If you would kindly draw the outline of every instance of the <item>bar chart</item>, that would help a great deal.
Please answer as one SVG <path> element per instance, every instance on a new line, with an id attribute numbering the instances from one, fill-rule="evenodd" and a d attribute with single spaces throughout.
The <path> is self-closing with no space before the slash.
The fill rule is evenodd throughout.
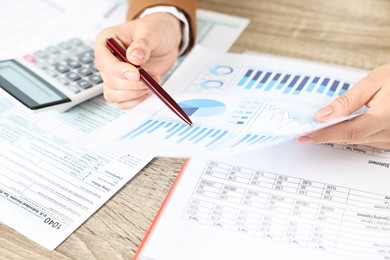
<path id="1" fill-rule="evenodd" d="M 248 68 L 243 70 L 242 74 L 235 85 L 235 89 L 241 92 L 249 91 L 253 93 L 260 92 L 274 92 L 285 95 L 300 95 L 304 93 L 308 94 L 310 93 L 320 95 L 325 95 L 330 97 L 339 96 L 345 93 L 349 89 L 350 85 L 348 82 L 343 82 L 337 79 L 331 79 L 330 77 L 314 75 L 295 75 L 291 73 L 276 71 L 269 71 L 261 69 Z"/>
<path id="2" fill-rule="evenodd" d="M 275 61 L 273 57 L 244 56 L 227 53 L 211 53 L 203 49 L 198 49 L 182 65 L 177 77 L 173 77 L 166 83 L 175 100 L 195 124 L 189 126 L 177 119 L 170 110 L 152 98 L 144 102 L 138 107 L 127 114 L 106 131 L 112 136 L 112 142 L 127 143 L 133 147 L 166 156 L 192 156 L 198 154 L 215 154 L 217 150 L 226 154 L 252 150 L 294 139 L 299 136 L 353 117 L 364 112 L 364 109 L 357 111 L 351 115 L 327 122 L 317 122 L 314 117 L 314 113 L 350 89 L 355 78 L 360 78 L 361 74 L 345 70 L 332 70 L 330 66 L 316 66 L 305 63 Z"/>

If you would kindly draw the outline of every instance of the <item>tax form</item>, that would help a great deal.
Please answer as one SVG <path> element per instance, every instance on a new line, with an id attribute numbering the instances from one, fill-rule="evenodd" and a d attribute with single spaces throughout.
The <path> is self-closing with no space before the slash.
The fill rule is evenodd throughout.
<path id="1" fill-rule="evenodd" d="M 59 113 L 55 111 L 30 115 L 20 111 L 5 99 L 0 98 L 0 213 L 0 221 L 28 237 L 48 249 L 53 250 L 149 162 L 154 156 L 143 154 L 112 153 L 104 151 L 84 149 L 73 143 L 77 139 L 106 124 L 119 116 L 122 112 L 104 102 L 103 97 L 98 97 L 78 106 L 66 113 Z"/>

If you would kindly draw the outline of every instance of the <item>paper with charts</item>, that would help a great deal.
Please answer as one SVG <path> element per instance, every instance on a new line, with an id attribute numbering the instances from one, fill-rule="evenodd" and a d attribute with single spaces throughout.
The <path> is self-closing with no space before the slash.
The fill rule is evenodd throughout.
<path id="1" fill-rule="evenodd" d="M 106 145 L 108 149 L 152 152 L 157 155 L 172 156 L 214 155 L 235 153 L 260 148 L 294 139 L 298 136 L 329 125 L 336 122 L 318 123 L 313 116 L 315 111 L 325 106 L 332 100 L 346 92 L 357 81 L 367 73 L 360 70 L 266 55 L 251 55 L 224 53 L 209 51 L 197 46 L 166 83 L 164 87 L 181 106 L 193 122 L 193 126 L 186 125 L 157 98 L 153 96 L 98 132 L 88 137 L 88 143 Z M 363 108 L 355 112 L 355 115 L 362 113 Z"/>

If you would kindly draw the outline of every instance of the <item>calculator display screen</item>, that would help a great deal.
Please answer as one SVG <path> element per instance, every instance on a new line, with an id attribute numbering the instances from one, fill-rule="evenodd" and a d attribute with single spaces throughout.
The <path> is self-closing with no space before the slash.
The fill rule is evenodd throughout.
<path id="1" fill-rule="evenodd" d="M 21 64 L 14 60 L 7 60 L 3 61 L 0 61 L 0 87 L 26 106 L 31 109 L 37 109 L 72 101 L 68 97 L 52 85 L 30 70 Z"/>

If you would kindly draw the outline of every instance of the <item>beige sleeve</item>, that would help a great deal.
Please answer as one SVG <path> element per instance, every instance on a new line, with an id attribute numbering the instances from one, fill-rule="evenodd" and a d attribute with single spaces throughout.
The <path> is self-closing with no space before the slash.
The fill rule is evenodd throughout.
<path id="1" fill-rule="evenodd" d="M 186 16 L 189 22 L 190 29 L 190 33 L 189 50 L 194 46 L 196 38 L 197 27 L 196 20 L 196 16 L 197 0 L 129 0 L 129 5 L 127 17 L 129 21 L 137 17 L 147 8 L 155 6 L 164 5 L 174 6 L 183 12 Z"/>

